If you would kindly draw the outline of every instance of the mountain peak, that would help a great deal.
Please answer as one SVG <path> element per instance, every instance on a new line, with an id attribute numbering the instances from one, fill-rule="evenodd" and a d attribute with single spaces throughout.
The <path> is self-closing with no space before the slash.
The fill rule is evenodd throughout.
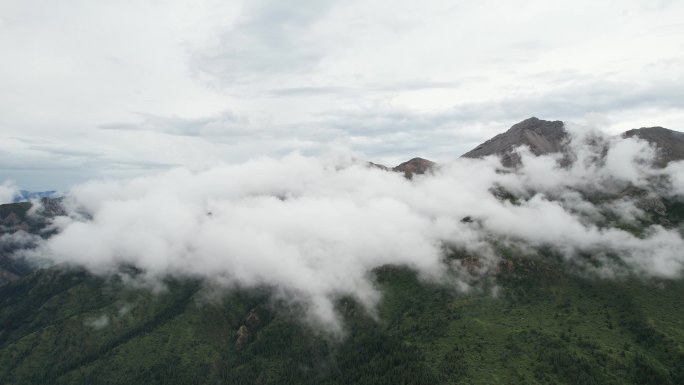
<path id="1" fill-rule="evenodd" d="M 406 178 L 412 178 L 414 174 L 423 174 L 433 169 L 436 163 L 419 157 L 415 157 L 393 168 L 392 170 L 398 172 L 403 172 Z"/>
<path id="2" fill-rule="evenodd" d="M 525 145 L 529 147 L 532 153 L 539 155 L 561 151 L 567 135 L 562 121 L 549 121 L 540 119 L 536 117 L 531 117 L 520 122 L 514 125 L 507 131 L 496 136 L 463 155 L 461 157 L 478 158 L 496 154 L 502 156 L 502 161 L 505 166 L 515 166 L 519 161 L 518 156 L 512 152 L 518 147 Z"/>
<path id="3" fill-rule="evenodd" d="M 553 132 L 563 128 L 563 121 L 551 121 L 543 120 L 533 116 L 520 122 L 513 125 L 507 132 L 515 132 L 520 131 L 531 130 L 539 133 L 548 132 Z"/>

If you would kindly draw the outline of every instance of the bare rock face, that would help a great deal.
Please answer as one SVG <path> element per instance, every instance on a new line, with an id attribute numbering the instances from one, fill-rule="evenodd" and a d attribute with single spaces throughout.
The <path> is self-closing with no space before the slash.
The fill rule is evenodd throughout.
<path id="1" fill-rule="evenodd" d="M 523 145 L 528 146 L 534 155 L 539 155 L 551 153 L 562 152 L 567 139 L 567 134 L 562 121 L 547 121 L 532 117 L 514 125 L 507 131 L 488 140 L 462 156 L 469 158 L 479 158 L 491 155 L 501 155 L 504 166 L 510 167 L 519 164 L 520 160 L 518 156 L 513 153 L 514 149 Z"/>
<path id="2" fill-rule="evenodd" d="M 257 327 L 260 323 L 261 319 L 256 309 L 252 309 L 248 314 L 245 319 L 245 323 L 248 327 L 253 328 Z"/>
<path id="3" fill-rule="evenodd" d="M 684 159 L 684 133 L 679 132 L 660 127 L 648 127 L 644 128 L 634 129 L 625 132 L 622 136 L 626 138 L 633 137 L 637 137 L 646 141 L 655 146 L 658 152 L 655 164 L 660 167 L 664 167 L 670 162 Z"/>
<path id="4" fill-rule="evenodd" d="M 246 325 L 241 325 L 236 334 L 237 336 L 235 344 L 235 347 L 236 351 L 241 351 L 245 346 L 250 336 L 250 332 Z"/>
<path id="5" fill-rule="evenodd" d="M 437 164 L 433 162 L 422 158 L 416 157 L 397 166 L 391 169 L 396 172 L 402 172 L 406 178 L 411 179 L 414 175 L 419 174 L 423 174 L 427 172 L 432 171 Z"/>
<path id="6" fill-rule="evenodd" d="M 250 310 L 244 319 L 244 323 L 238 329 L 236 333 L 235 350 L 239 352 L 244 348 L 252 337 L 253 334 L 257 332 L 262 320 L 260 316 L 257 308 L 253 308 L 255 309 Z"/>

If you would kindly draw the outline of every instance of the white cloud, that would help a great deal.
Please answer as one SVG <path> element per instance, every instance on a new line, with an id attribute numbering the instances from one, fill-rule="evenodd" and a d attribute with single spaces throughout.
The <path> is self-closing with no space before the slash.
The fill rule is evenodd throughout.
<path id="1" fill-rule="evenodd" d="M 91 327 L 95 330 L 100 330 L 106 327 L 110 324 L 110 319 L 108 315 L 104 314 L 98 317 L 89 319 L 85 321 L 85 325 Z"/>
<path id="2" fill-rule="evenodd" d="M 684 196 L 684 161 L 677 162 L 672 162 L 665 168 L 664 173 L 665 175 L 669 175 L 674 191 L 681 196 Z"/>
<path id="3" fill-rule="evenodd" d="M 9 181 L 5 181 L 0 184 L 0 204 L 10 203 L 14 201 L 14 197 L 19 191 L 17 187 L 13 182 Z"/>
<path id="4" fill-rule="evenodd" d="M 434 174 L 407 180 L 398 173 L 386 172 L 343 157 L 315 158 L 293 154 L 278 160 L 265 158 L 238 165 L 218 165 L 199 171 L 181 169 L 133 179 L 89 182 L 72 188 L 67 201 L 72 217 L 60 217 L 56 225 L 62 231 L 42 244 L 31 255 L 60 263 L 79 264 L 98 274 L 114 274 L 122 264 L 138 266 L 150 280 L 166 276 L 201 277 L 218 286 L 275 287 L 282 297 L 305 304 L 314 319 L 339 328 L 332 301 L 339 295 L 352 295 L 371 310 L 379 297 L 369 276 L 371 269 L 388 264 L 411 266 L 424 277 L 467 289 L 473 278 L 456 264 L 457 276 L 448 275 L 443 253 L 445 245 L 462 248 L 483 258 L 485 271 L 498 260 L 490 241 L 516 242 L 532 246 L 551 246 L 572 260 L 578 251 L 616 254 L 636 273 L 667 278 L 680 275 L 684 261 L 680 251 L 684 244 L 679 232 L 656 226 L 647 229 L 642 239 L 615 227 L 598 227 L 605 204 L 596 207 L 579 193 L 606 192 L 630 182 L 648 188 L 644 180 L 664 171 L 644 169 L 635 161 L 651 154 L 645 143 L 628 139 L 612 139 L 593 131 L 576 129 L 571 146 L 580 159 L 573 167 L 562 169 L 553 166 L 555 159 L 522 152 L 523 167 L 514 172 L 500 172 L 498 159 L 461 159 L 444 165 Z M 500 200 L 490 192 L 498 185 L 527 198 L 516 204 Z M 608 143 L 605 166 L 581 161 L 599 155 L 604 148 L 587 142 L 587 135 L 601 143 Z M 625 210 L 624 216 L 634 215 L 635 204 L 627 204 L 622 196 L 609 210 Z M 670 177 L 682 179 L 679 168 Z M 473 221 L 461 221 L 468 215 Z"/>

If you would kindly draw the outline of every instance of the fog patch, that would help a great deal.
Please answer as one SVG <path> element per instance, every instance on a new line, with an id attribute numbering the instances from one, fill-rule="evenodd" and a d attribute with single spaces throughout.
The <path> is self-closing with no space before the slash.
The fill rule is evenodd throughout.
<path id="1" fill-rule="evenodd" d="M 100 330 L 106 328 L 110 323 L 110 319 L 108 315 L 101 315 L 101 316 L 93 318 L 87 319 L 84 323 L 85 325 L 94 329 L 95 330 Z"/>
<path id="2" fill-rule="evenodd" d="M 18 187 L 11 181 L 5 181 L 0 184 L 0 204 L 12 203 L 15 197 L 19 191 Z"/>

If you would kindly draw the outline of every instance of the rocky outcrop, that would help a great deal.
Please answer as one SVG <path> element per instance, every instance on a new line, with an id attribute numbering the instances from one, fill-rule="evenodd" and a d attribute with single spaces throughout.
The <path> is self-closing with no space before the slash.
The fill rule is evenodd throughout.
<path id="1" fill-rule="evenodd" d="M 248 341 L 250 336 L 249 328 L 245 325 L 241 325 L 237 331 L 236 335 L 237 335 L 235 346 L 236 351 L 240 351 L 244 348 Z"/>
<path id="2" fill-rule="evenodd" d="M 254 308 L 246 315 L 244 319 L 244 323 L 239 327 L 236 333 L 235 350 L 239 352 L 244 349 L 244 348 L 252 337 L 252 335 L 258 328 L 261 324 L 261 317 L 258 310 Z"/>

